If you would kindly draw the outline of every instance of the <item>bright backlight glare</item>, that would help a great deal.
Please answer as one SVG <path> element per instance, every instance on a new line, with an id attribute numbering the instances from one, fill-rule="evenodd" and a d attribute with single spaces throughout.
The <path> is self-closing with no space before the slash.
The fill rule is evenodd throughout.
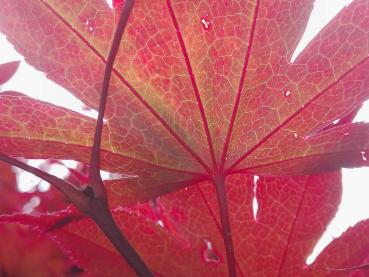
<path id="1" fill-rule="evenodd" d="M 97 111 L 86 107 L 84 104 L 69 92 L 46 77 L 44 73 L 36 70 L 31 66 L 25 62 L 23 57 L 15 51 L 12 45 L 7 42 L 4 35 L 0 34 L 0 47 L 1 51 L 0 60 L 0 64 L 3 63 L 16 60 L 21 60 L 20 65 L 15 75 L 7 82 L 2 86 L 0 91 L 15 91 L 46 102 L 51 103 L 57 106 L 61 106 L 71 110 L 95 119 L 97 118 Z"/>
<path id="2" fill-rule="evenodd" d="M 106 0 L 107 3 L 110 9 L 113 9 L 113 0 Z"/>
<path id="3" fill-rule="evenodd" d="M 317 0 L 314 4 L 314 8 L 311 14 L 305 31 L 293 54 L 291 58 L 291 62 L 294 62 L 297 57 L 322 29 L 339 13 L 342 9 L 350 4 L 354 0 Z"/>
<path id="4" fill-rule="evenodd" d="M 342 176 L 343 187 L 342 196 L 342 200 L 335 217 L 328 226 L 326 231 L 320 239 L 314 249 L 311 255 L 307 258 L 306 262 L 308 265 L 315 261 L 315 260 L 319 254 L 333 239 L 341 236 L 344 231 L 353 226 L 360 221 L 369 218 L 369 207 L 368 202 L 369 188 L 368 184 L 369 176 L 369 172 L 368 168 L 357 168 L 355 169 L 342 169 Z"/>
<path id="5" fill-rule="evenodd" d="M 342 180 L 343 186 L 342 199 L 338 211 L 322 236 L 317 243 L 312 252 L 306 259 L 306 264 L 311 265 L 322 251 L 333 241 L 333 239 L 338 237 L 350 227 L 362 220 L 369 218 L 369 207 L 367 197 L 369 194 L 369 186 L 365 180 L 369 180 L 369 168 L 358 168 L 354 169 L 342 169 Z M 314 9 L 310 17 L 306 30 L 292 57 L 291 62 L 293 62 L 309 43 L 320 31 L 325 26 L 344 8 L 348 6 L 353 0 L 343 0 L 339 1 L 325 0 L 317 0 L 314 4 Z M 354 120 L 354 122 L 363 121 L 369 122 L 369 102 L 366 101 Z"/>
<path id="6" fill-rule="evenodd" d="M 49 189 L 50 185 L 46 182 L 32 174 L 17 168 L 14 169 L 17 171 L 17 185 L 18 191 L 23 192 L 34 192 L 37 190 L 41 192 Z M 32 166 L 37 167 L 48 172 L 49 173 L 62 179 L 68 176 L 69 172 L 66 167 L 59 164 L 53 164 L 49 166 L 45 167 L 45 163 L 47 163 L 47 160 L 39 159 L 30 159 L 25 161 Z"/>

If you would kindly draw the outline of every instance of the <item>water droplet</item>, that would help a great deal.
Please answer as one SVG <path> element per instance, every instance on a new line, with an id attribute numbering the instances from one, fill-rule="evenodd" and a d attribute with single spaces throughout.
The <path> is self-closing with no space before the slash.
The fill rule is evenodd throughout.
<path id="1" fill-rule="evenodd" d="M 349 135 L 348 131 L 347 133 L 344 133 L 343 136 L 345 136 Z"/>
<path id="2" fill-rule="evenodd" d="M 209 30 L 210 26 L 211 26 L 210 21 L 206 18 L 208 17 L 208 13 L 206 13 L 206 16 L 201 18 L 202 29 L 203 28 L 205 30 Z"/>
<path id="3" fill-rule="evenodd" d="M 255 175 L 253 179 L 253 185 L 254 183 L 253 190 L 253 199 L 252 203 L 253 215 L 254 220 L 257 221 L 257 215 L 259 206 L 257 198 L 257 189 L 259 180 L 259 176 Z"/>
<path id="4" fill-rule="evenodd" d="M 332 122 L 333 124 L 337 124 L 340 120 L 341 119 L 337 119 Z"/>
<path id="5" fill-rule="evenodd" d="M 294 138 L 298 138 L 298 134 L 296 133 L 293 134 Z"/>
<path id="6" fill-rule="evenodd" d="M 203 255 L 203 259 L 204 257 L 205 262 L 212 263 L 218 263 L 220 262 L 220 258 L 214 249 L 212 244 L 209 240 L 205 239 L 204 238 L 205 248 L 202 253 Z"/>
<path id="7" fill-rule="evenodd" d="M 90 32 L 93 32 L 95 28 L 95 21 L 92 19 L 87 18 L 85 15 L 81 14 L 79 16 L 79 21 L 80 19 L 81 23 L 85 25 L 87 30 Z"/>
<path id="8" fill-rule="evenodd" d="M 363 151 L 361 151 L 361 156 L 363 161 L 367 161 L 367 159 L 365 155 L 367 154 Z"/>
<path id="9" fill-rule="evenodd" d="M 158 225 L 163 228 L 164 228 L 164 222 L 161 220 L 157 220 L 156 223 Z"/>
<path id="10" fill-rule="evenodd" d="M 292 93 L 290 92 L 292 91 L 288 90 L 284 92 L 284 96 L 287 97 Z"/>
<path id="11" fill-rule="evenodd" d="M 93 32 L 95 29 L 95 21 L 93 20 L 88 20 L 87 24 L 86 25 L 89 32 Z"/>

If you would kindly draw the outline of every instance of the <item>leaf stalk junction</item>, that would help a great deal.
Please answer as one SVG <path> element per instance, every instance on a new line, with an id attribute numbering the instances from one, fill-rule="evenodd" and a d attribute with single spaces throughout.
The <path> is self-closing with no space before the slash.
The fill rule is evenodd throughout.
<path id="1" fill-rule="evenodd" d="M 110 80 L 115 58 L 130 14 L 134 4 L 134 0 L 127 0 L 124 4 L 120 16 L 108 56 L 105 69 L 101 97 L 100 95 L 99 112 L 95 132 L 89 167 L 89 185 L 84 191 L 76 187 L 66 181 L 27 164 L 19 160 L 0 153 L 0 160 L 29 172 L 50 183 L 61 192 L 82 212 L 93 220 L 107 237 L 121 255 L 136 273 L 139 276 L 147 277 L 154 276 L 152 272 L 140 256 L 131 245 L 119 228 L 113 217 L 109 207 L 106 190 L 100 174 L 100 159 L 101 139 L 103 128 L 103 122 L 107 100 Z M 226 251 L 229 276 L 236 277 L 236 266 L 230 225 L 228 211 L 227 199 L 225 185 L 225 175 L 214 175 L 212 180 L 216 188 L 225 248 Z"/>

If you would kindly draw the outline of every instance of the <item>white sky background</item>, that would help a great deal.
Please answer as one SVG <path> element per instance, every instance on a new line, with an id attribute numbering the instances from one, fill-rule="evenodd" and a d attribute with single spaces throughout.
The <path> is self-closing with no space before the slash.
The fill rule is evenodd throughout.
<path id="1" fill-rule="evenodd" d="M 97 112 L 92 110 L 85 110 L 83 103 L 70 94 L 70 93 L 46 78 L 44 74 L 36 70 L 23 61 L 22 55 L 21 57 L 6 40 L 4 36 L 0 34 L 0 47 L 1 51 L 0 60 L 0 64 L 6 62 L 16 60 L 22 60 L 21 64 L 15 76 L 1 88 L 2 91 L 11 90 L 21 92 L 35 98 L 52 103 L 56 105 L 63 106 L 67 108 L 95 118 L 97 117 Z M 368 201 L 369 191 L 369 187 L 366 183 L 369 178 L 369 168 L 360 168 L 358 169 L 343 169 L 343 193 L 342 202 L 336 216 L 329 226 L 327 232 L 325 233 L 314 251 L 313 255 L 308 258 L 307 263 L 310 264 L 314 260 L 316 256 L 334 237 L 338 237 L 342 232 L 362 219 L 369 218 L 369 205 Z M 309 21 L 306 31 L 292 58 L 292 62 L 304 48 L 323 27 L 343 8 L 353 0 L 317 0 L 314 6 L 314 10 Z M 23 191 L 31 188 L 40 181 L 38 178 L 29 176 L 31 174 L 23 174 L 21 180 L 23 184 L 19 189 Z M 369 122 L 369 105 L 366 103 L 354 121 L 364 121 Z M 61 167 L 58 169 L 53 169 L 52 173 L 57 174 L 62 176 L 66 174 L 65 168 Z M 41 161 L 34 161 L 33 165 L 38 166 Z M 47 189 L 47 185 L 43 184 L 40 189 Z"/>

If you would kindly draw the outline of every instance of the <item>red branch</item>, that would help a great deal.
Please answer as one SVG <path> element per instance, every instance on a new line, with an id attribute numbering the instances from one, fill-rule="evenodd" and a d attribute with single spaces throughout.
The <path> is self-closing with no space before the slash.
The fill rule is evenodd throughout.
<path id="1" fill-rule="evenodd" d="M 90 206 L 87 214 L 92 218 L 110 240 L 116 248 L 139 276 L 153 276 L 150 270 L 122 233 L 113 218 L 108 205 L 106 190 L 100 174 L 100 161 L 101 139 L 103 127 L 103 122 L 106 106 L 110 80 L 115 58 L 117 54 L 126 25 L 133 6 L 134 0 L 127 0 L 125 3 L 122 11 L 119 20 L 108 56 L 105 70 L 101 96 L 100 97 L 99 111 L 90 162 L 89 179 L 93 192 L 93 205 Z"/>
<path id="2" fill-rule="evenodd" d="M 101 139 L 103 127 L 103 122 L 106 106 L 110 80 L 114 62 L 116 55 L 118 51 L 122 36 L 128 20 L 134 2 L 133 0 L 129 0 L 125 2 L 125 3 L 119 19 L 119 21 L 115 32 L 110 51 L 109 52 L 105 69 L 104 77 L 101 96 L 100 95 L 99 112 L 95 132 L 94 138 L 94 142 L 91 155 L 89 175 L 92 188 L 94 192 L 95 197 L 100 198 L 106 198 L 106 191 L 101 178 L 100 171 L 100 159 Z"/>

